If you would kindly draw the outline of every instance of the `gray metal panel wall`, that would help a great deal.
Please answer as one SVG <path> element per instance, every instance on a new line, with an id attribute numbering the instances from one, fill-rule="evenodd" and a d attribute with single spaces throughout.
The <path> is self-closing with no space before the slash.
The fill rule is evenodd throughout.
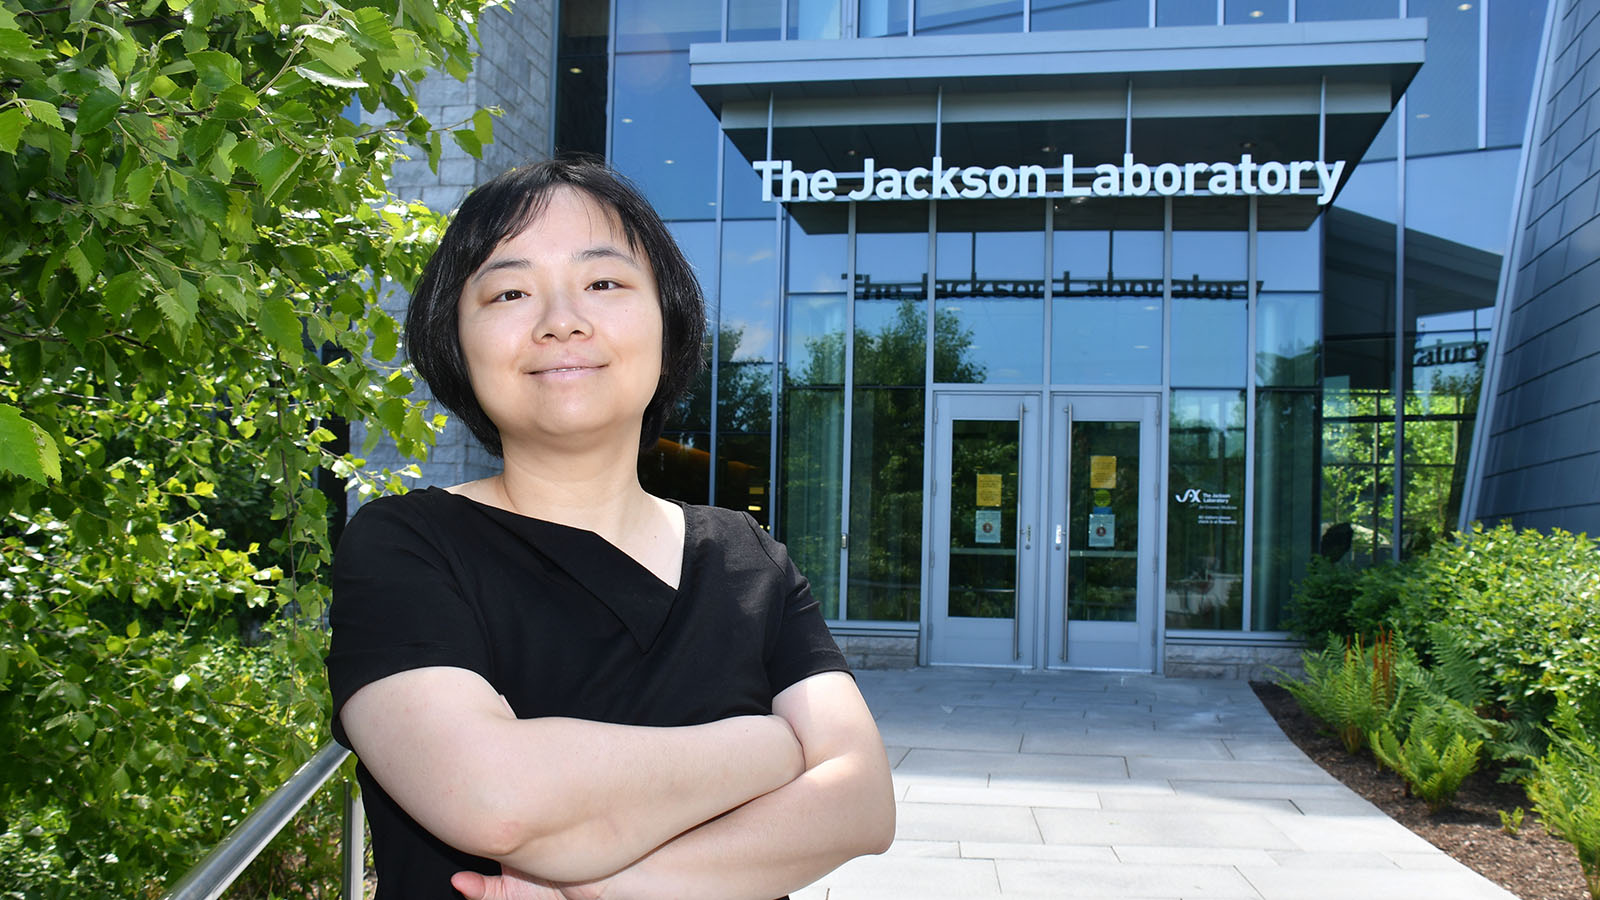
<path id="1" fill-rule="evenodd" d="M 1509 285 L 1498 348 L 1485 456 L 1477 468 L 1483 474 L 1474 516 L 1487 524 L 1507 519 L 1520 527 L 1553 528 L 1600 534 L 1600 55 L 1600 0 L 1559 0 L 1540 95 L 1543 118 L 1528 154 L 1523 204 L 1527 206 L 1515 272 Z"/>

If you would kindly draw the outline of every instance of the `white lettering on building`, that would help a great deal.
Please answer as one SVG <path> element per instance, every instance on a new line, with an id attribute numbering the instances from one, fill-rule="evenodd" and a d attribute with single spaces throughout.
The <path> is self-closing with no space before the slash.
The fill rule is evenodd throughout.
<path id="1" fill-rule="evenodd" d="M 1332 200 L 1346 168 L 1345 161 L 1256 161 L 1247 152 L 1234 161 L 1145 164 L 1126 153 L 1120 166 L 1106 162 L 1080 172 L 1072 154 L 1063 154 L 1061 170 L 1048 170 L 1038 165 L 983 167 L 945 166 L 942 157 L 934 156 L 929 167 L 918 166 L 905 170 L 878 166 L 873 158 L 866 158 L 861 172 L 807 171 L 795 168 L 790 160 L 762 160 L 752 165 L 762 180 L 762 201 L 800 202 L 850 200 L 1098 197 L 1282 195 L 1315 195 L 1320 206 Z M 843 182 L 859 183 L 853 190 L 840 190 Z"/>

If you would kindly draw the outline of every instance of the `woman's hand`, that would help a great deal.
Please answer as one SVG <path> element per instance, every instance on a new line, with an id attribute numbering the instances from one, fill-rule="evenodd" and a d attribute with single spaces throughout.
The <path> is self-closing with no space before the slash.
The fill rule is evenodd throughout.
<path id="1" fill-rule="evenodd" d="M 528 874 L 502 865 L 502 874 L 498 876 L 485 876 L 477 872 L 465 871 L 456 873 L 451 879 L 452 886 L 469 900 L 603 900 L 607 879 L 581 884 L 557 885 L 541 881 Z"/>

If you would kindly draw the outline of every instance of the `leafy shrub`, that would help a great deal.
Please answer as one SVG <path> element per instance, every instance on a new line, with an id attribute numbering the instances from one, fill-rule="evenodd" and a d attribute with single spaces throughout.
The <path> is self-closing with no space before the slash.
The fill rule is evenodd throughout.
<path id="1" fill-rule="evenodd" d="M 1370 747 L 1379 762 L 1398 773 L 1405 781 L 1409 793 L 1426 801 L 1431 812 L 1437 812 L 1452 803 L 1462 781 L 1477 768 L 1484 741 L 1480 738 L 1467 738 L 1460 724 L 1474 714 L 1454 700 L 1444 699 L 1441 706 L 1424 706 L 1410 722 L 1404 743 L 1398 738 L 1395 727 L 1387 723 L 1369 734 Z"/>
<path id="2" fill-rule="evenodd" d="M 1547 830 L 1574 845 L 1591 897 L 1600 900 L 1600 750 L 1592 733 L 1586 733 L 1573 707 L 1566 707 L 1560 711 L 1553 741 L 1548 752 L 1536 763 L 1534 775 L 1526 784 L 1528 795 Z"/>
<path id="3" fill-rule="evenodd" d="M 1510 735 L 1499 754 L 1529 763 L 1543 752 L 1542 728 L 1551 722 L 1561 696 L 1586 709 L 1600 708 L 1600 553 L 1593 539 L 1557 530 L 1547 535 L 1531 530 L 1518 532 L 1505 525 L 1488 531 L 1480 527 L 1436 548 L 1418 562 L 1391 616 L 1408 643 L 1436 659 L 1455 653 L 1472 662 L 1486 681 L 1488 699 L 1510 723 Z"/>
<path id="4" fill-rule="evenodd" d="M 1393 611 L 1398 604 L 1412 567 L 1411 563 L 1387 564 L 1369 568 L 1358 568 L 1347 563 L 1332 562 L 1315 555 L 1309 562 L 1306 575 L 1295 587 L 1293 598 L 1285 611 L 1283 627 L 1314 645 L 1323 643 L 1330 637 L 1360 636 L 1370 641 L 1387 628 Z"/>
<path id="5" fill-rule="evenodd" d="M 1406 653 L 1384 633 L 1369 648 L 1359 637 L 1344 641 L 1330 637 L 1326 649 L 1319 653 L 1303 654 L 1305 678 L 1301 680 L 1286 680 L 1283 685 L 1309 713 L 1332 726 L 1349 753 L 1357 753 L 1372 732 L 1389 722 L 1396 704 L 1398 684 L 1395 669 L 1396 661 Z"/>

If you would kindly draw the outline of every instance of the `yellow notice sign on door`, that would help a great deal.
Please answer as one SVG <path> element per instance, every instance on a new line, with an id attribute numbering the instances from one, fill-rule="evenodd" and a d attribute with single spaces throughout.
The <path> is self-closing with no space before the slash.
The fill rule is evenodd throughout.
<path id="1" fill-rule="evenodd" d="M 1002 502 L 1002 476 L 998 474 L 977 474 L 976 501 L 977 506 L 999 507 Z"/>
<path id="2" fill-rule="evenodd" d="M 1117 475 L 1117 457 L 1112 455 L 1090 455 L 1090 489 L 1116 489 Z"/>

